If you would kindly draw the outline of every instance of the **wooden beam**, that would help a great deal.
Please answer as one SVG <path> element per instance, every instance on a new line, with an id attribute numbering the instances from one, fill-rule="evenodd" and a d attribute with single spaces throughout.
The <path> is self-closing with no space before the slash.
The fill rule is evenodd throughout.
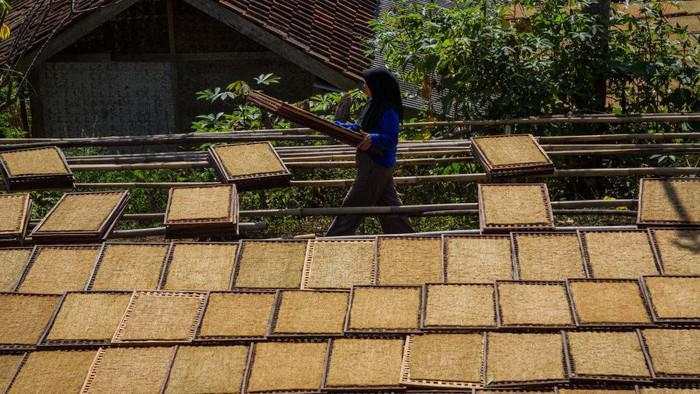
<path id="1" fill-rule="evenodd" d="M 276 35 L 254 24 L 233 10 L 211 0 L 184 0 L 189 4 L 215 19 L 235 29 L 242 34 L 264 46 L 273 52 L 295 64 L 312 74 L 342 89 L 351 89 L 357 87 L 357 82 L 334 70 L 306 53 L 302 50 L 291 45 Z"/>

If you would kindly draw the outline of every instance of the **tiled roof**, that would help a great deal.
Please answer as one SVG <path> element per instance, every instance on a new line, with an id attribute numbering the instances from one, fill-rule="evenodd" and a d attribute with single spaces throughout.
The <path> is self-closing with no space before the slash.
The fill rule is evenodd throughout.
<path id="1" fill-rule="evenodd" d="M 238 13 L 248 21 L 257 25 L 276 35 L 287 43 L 303 51 L 337 72 L 350 79 L 358 79 L 363 69 L 370 66 L 371 60 L 365 53 L 367 49 L 366 43 L 373 33 L 368 22 L 375 17 L 378 7 L 378 0 L 220 0 L 219 4 Z M 111 4 L 115 0 L 101 0 L 97 1 L 77 0 L 75 8 L 71 8 L 71 1 L 20 0 L 14 5 L 8 21 L 13 30 L 12 38 L 0 44 L 0 63 L 12 62 L 27 51 L 40 45 L 55 34 L 89 14 L 98 6 Z"/>

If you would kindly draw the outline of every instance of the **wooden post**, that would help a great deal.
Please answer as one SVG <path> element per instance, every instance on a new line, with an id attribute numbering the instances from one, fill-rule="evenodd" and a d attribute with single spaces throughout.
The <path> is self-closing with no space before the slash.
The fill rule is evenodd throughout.
<path id="1" fill-rule="evenodd" d="M 170 58 L 169 62 L 171 67 L 170 78 L 171 100 L 173 104 L 174 111 L 173 116 L 173 129 L 168 131 L 171 133 L 175 133 L 179 129 L 181 120 L 180 111 L 178 107 L 178 66 L 175 35 L 175 0 L 166 0 L 167 23 L 168 33 L 168 41 Z"/>

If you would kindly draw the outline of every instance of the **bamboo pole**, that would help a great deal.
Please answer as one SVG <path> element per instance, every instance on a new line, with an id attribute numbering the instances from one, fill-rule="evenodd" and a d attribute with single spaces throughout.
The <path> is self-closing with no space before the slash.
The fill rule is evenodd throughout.
<path id="1" fill-rule="evenodd" d="M 109 237 L 110 239 L 119 238 L 138 238 L 150 236 L 160 236 L 165 235 L 166 229 L 165 227 L 157 227 L 153 228 L 132 229 L 124 230 L 115 230 L 111 232 Z M 239 223 L 239 231 L 244 235 L 246 234 L 263 230 L 268 226 L 263 222 L 256 222 L 252 223 Z"/>

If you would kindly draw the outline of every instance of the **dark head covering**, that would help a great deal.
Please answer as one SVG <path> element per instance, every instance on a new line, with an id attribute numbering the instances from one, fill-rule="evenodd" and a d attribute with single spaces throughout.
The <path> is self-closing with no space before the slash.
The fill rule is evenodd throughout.
<path id="1" fill-rule="evenodd" d="M 378 124 L 383 114 L 387 109 L 392 108 L 398 113 L 401 122 L 403 119 L 403 107 L 400 89 L 398 82 L 395 76 L 385 68 L 380 68 L 367 69 L 363 74 L 364 80 L 372 94 L 372 96 L 360 116 L 359 124 L 363 130 L 368 131 Z"/>

